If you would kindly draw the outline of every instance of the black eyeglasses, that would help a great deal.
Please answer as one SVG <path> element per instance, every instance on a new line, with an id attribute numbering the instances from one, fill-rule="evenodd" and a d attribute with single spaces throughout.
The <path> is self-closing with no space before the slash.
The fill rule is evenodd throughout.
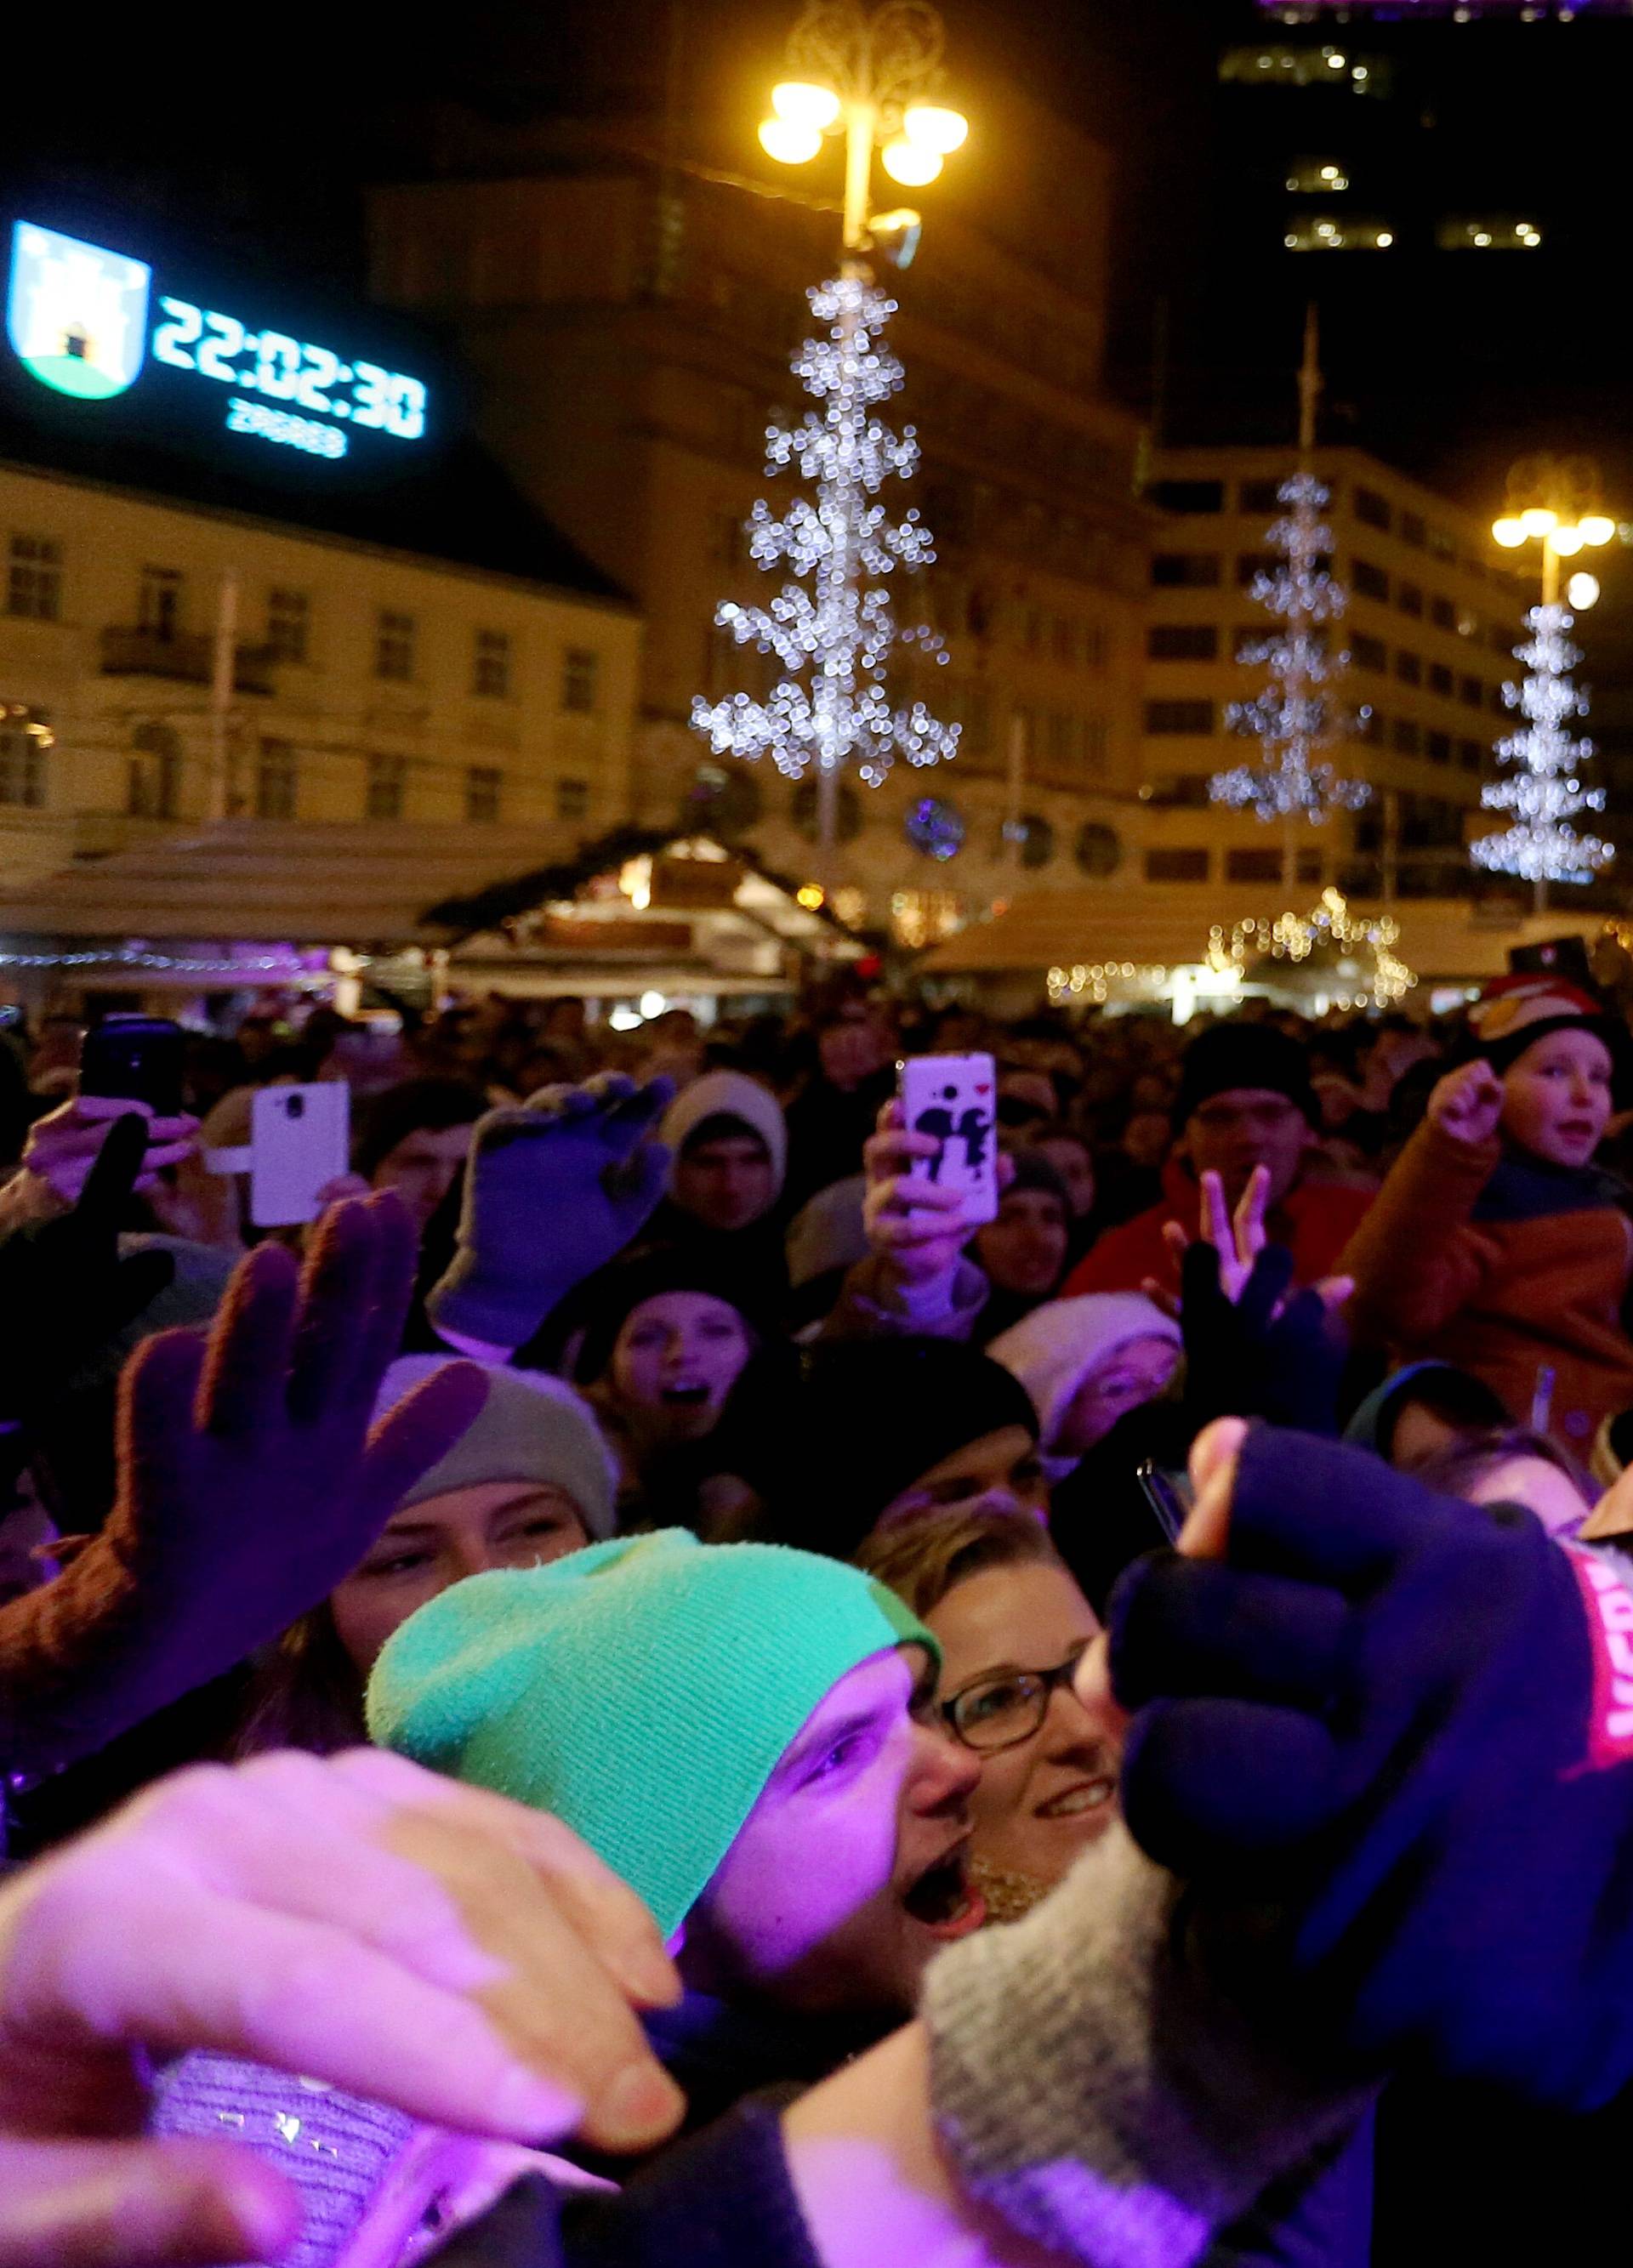
<path id="1" fill-rule="evenodd" d="M 1088 1647 L 1087 1639 L 1055 1668 L 1045 1670 L 1009 1671 L 976 1680 L 941 1705 L 940 1715 L 957 1739 L 978 1753 L 993 1753 L 1017 1744 L 1033 1735 L 1043 1724 L 1054 1690 L 1071 1682 Z"/>

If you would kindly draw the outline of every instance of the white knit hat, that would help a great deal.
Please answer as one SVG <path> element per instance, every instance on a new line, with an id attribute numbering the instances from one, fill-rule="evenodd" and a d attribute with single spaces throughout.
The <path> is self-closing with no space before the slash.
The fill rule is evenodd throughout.
<path id="1" fill-rule="evenodd" d="M 780 1194 L 787 1167 L 787 1138 L 784 1113 L 773 1094 L 758 1081 L 741 1072 L 717 1069 L 692 1080 L 672 1101 L 660 1123 L 660 1137 L 677 1159 L 687 1139 L 706 1120 L 721 1115 L 742 1121 L 765 1142 L 773 1168 L 777 1194 Z"/>
<path id="2" fill-rule="evenodd" d="M 1181 1345 L 1180 1327 L 1145 1295 L 1135 1292 L 1089 1293 L 1045 1303 L 990 1344 L 987 1351 L 1023 1385 L 1038 1413 L 1040 1454 L 1052 1481 L 1064 1476 L 1077 1460 L 1054 1455 L 1055 1440 L 1081 1384 L 1120 1347 L 1136 1339 L 1156 1337 Z"/>

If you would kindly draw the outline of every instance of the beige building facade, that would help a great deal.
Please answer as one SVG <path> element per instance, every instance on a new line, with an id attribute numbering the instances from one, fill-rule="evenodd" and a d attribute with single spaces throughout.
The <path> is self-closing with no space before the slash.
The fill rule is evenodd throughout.
<path id="1" fill-rule="evenodd" d="M 62 876 L 60 932 L 73 933 L 75 870 L 166 836 L 223 824 L 295 828 L 318 843 L 344 823 L 388 837 L 404 902 L 452 845 L 462 844 L 494 874 L 572 852 L 626 813 L 640 644 L 639 619 L 628 603 L 40 470 L 0 463 L 0 901 Z M 333 941 L 366 944 L 339 928 Z"/>
<path id="2" fill-rule="evenodd" d="M 1501 688 L 1520 674 L 1512 653 L 1534 593 L 1494 549 L 1485 523 L 1365 453 L 1339 447 L 1319 451 L 1315 468 L 1329 490 L 1334 571 L 1350 596 L 1338 635 L 1352 662 L 1339 698 L 1356 713 L 1356 735 L 1333 755 L 1339 771 L 1369 783 L 1373 796 L 1363 811 L 1294 830 L 1303 880 L 1340 880 L 1353 895 L 1371 898 L 1467 895 L 1474 886 L 1465 845 L 1490 821 L 1477 822 L 1482 781 L 1495 775 L 1493 743 L 1514 727 Z M 1249 756 L 1252 744 L 1228 730 L 1227 710 L 1260 688 L 1267 672 L 1237 659 L 1270 620 L 1251 594 L 1255 572 L 1272 561 L 1267 533 L 1279 513 L 1276 486 L 1290 469 L 1289 453 L 1265 448 L 1164 448 L 1154 456 L 1151 496 L 1165 515 L 1149 561 L 1142 718 L 1142 788 L 1153 815 L 1143 878 L 1172 887 L 1280 884 L 1282 831 L 1209 802 L 1208 778 Z"/>

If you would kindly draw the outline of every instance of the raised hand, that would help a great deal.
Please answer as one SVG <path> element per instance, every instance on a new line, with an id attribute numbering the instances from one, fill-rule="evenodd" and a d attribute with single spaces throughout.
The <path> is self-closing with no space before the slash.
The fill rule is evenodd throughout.
<path id="1" fill-rule="evenodd" d="M 1361 1452 L 1228 1422 L 1208 1431 L 1192 1453 L 1199 1498 L 1177 1557 L 1156 1557 L 1130 1570 L 1111 1602 L 1111 1672 L 1118 1699 L 1133 1712 L 1122 1775 L 1126 1818 L 1149 1854 L 1188 1879 L 1215 1956 L 1235 1967 L 1244 1992 L 1327 2061 L 1365 2072 L 1404 2054 L 1575 2110 L 1602 2104 L 1633 2079 L 1633 1902 L 1624 1859 L 1633 1821 L 1633 1714 L 1621 1703 L 1619 1662 L 1633 1603 L 1612 1563 L 1552 1541 L 1529 1513 L 1442 1499 Z"/>
<path id="2" fill-rule="evenodd" d="M 1221 1176 L 1215 1170 L 1203 1173 L 1201 1182 L 1199 1237 L 1217 1255 L 1219 1290 L 1232 1305 L 1240 1299 L 1267 1241 L 1265 1211 L 1270 1178 L 1267 1167 L 1254 1167 L 1233 1214 L 1227 1208 Z M 1182 1274 L 1191 1241 L 1178 1221 L 1165 1224 L 1163 1235 Z"/>
<path id="3" fill-rule="evenodd" d="M 407 1488 L 454 1444 L 482 1408 L 487 1384 L 478 1366 L 454 1363 L 422 1384 L 370 1432 L 371 1411 L 384 1371 L 398 1350 L 417 1255 L 412 1223 L 398 1198 L 388 1193 L 336 1207 L 325 1220 L 303 1274 L 281 1246 L 263 1244 L 239 1264 L 207 1342 L 195 1331 L 172 1330 L 146 1340 L 128 1363 L 120 1385 L 118 1500 L 103 1530 L 56 1580 L 0 1611 L 0 1766 L 37 1770 L 86 1753 L 181 1694 L 222 1673 L 321 1601 L 363 1556 Z"/>
<path id="4" fill-rule="evenodd" d="M 473 1132 L 454 1260 L 427 1300 L 427 1312 L 439 1330 L 498 1349 L 521 1345 L 569 1290 L 613 1258 L 639 1233 L 663 1194 L 669 1162 L 669 1150 L 648 1138 L 675 1090 L 664 1077 L 639 1086 L 624 1074 L 602 1073 L 581 1086 L 546 1087 L 524 1104 L 495 1109 L 479 1121 Z"/>
<path id="5" fill-rule="evenodd" d="M 864 1226 L 872 1251 L 899 1285 L 917 1288 L 951 1274 L 972 1231 L 964 1218 L 962 1193 L 913 1173 L 914 1162 L 934 1160 L 942 1148 L 941 1138 L 906 1128 L 899 1100 L 893 1099 L 881 1107 L 876 1132 L 865 1143 L 862 1154 L 867 1189 L 863 1210 Z M 1013 1160 L 1001 1153 L 996 1162 L 1000 1190 L 1013 1178 Z"/>
<path id="6" fill-rule="evenodd" d="M 122 1215 L 149 1157 L 149 1123 L 142 1110 L 133 1108 L 112 1124 L 100 1124 L 71 1210 L 34 1222 L 0 1242 L 0 1423 L 24 1429 L 38 1421 L 85 1360 L 145 1308 L 171 1281 L 174 1263 L 169 1253 L 153 1250 L 121 1259 L 117 1238 Z"/>
<path id="7" fill-rule="evenodd" d="M 77 1204 L 113 1126 L 135 1115 L 144 1127 L 144 1152 L 133 1183 L 138 1194 L 151 1189 L 160 1169 L 179 1164 L 195 1152 L 199 1122 L 195 1117 L 156 1118 L 148 1104 L 134 1100 L 88 1096 L 75 1098 L 38 1120 L 30 1130 L 22 1158 L 23 1176 L 34 1184 L 33 1215 L 38 1218 Z"/>
<path id="8" fill-rule="evenodd" d="M 1473 1146 L 1487 1142 L 1496 1133 L 1504 1101 L 1504 1084 L 1489 1063 L 1478 1057 L 1441 1079 L 1430 1093 L 1426 1113 L 1431 1122 L 1452 1139 Z"/>
<path id="9" fill-rule="evenodd" d="M 610 2150 L 650 2146 L 677 2122 L 682 2098 L 652 2058 L 633 2010 L 674 2002 L 679 1989 L 652 1919 L 626 1888 L 558 1822 L 480 1790 L 454 1786 L 384 1753 L 364 1751 L 330 1759 L 273 1755 L 234 1771 L 203 1767 L 161 1784 L 95 1831 L 0 1890 L 0 2268 L 181 2268 L 181 2264 L 280 2257 L 296 2233 L 299 2210 L 285 2183 L 239 2144 L 137 2141 L 145 2105 L 145 2058 L 208 2048 L 320 2080 L 474 2135 L 530 2143 L 574 2132 Z"/>

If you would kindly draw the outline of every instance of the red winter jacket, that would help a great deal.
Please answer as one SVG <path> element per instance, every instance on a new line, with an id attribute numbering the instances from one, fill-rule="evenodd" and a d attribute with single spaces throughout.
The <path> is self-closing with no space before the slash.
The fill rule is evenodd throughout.
<path id="1" fill-rule="evenodd" d="M 1179 1274 L 1163 1233 L 1168 1222 L 1178 1222 L 1193 1240 L 1198 1233 L 1200 1190 L 1188 1165 L 1171 1160 L 1164 1171 L 1164 1201 L 1102 1236 L 1068 1277 L 1059 1297 L 1090 1292 L 1140 1290 L 1149 1278 L 1178 1294 Z M 1337 1272 L 1338 1259 L 1376 1196 L 1374 1189 L 1302 1179 L 1265 1219 L 1268 1239 L 1292 1250 L 1295 1285 L 1300 1288 Z"/>

